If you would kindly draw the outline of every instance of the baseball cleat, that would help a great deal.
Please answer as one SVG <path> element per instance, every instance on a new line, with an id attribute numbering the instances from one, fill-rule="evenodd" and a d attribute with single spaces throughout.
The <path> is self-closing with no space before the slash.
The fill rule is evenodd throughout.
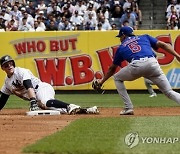
<path id="1" fill-rule="evenodd" d="M 99 110 L 98 110 L 97 106 L 93 106 L 95 107 L 87 108 L 87 111 L 85 111 L 89 114 L 99 114 Z"/>
<path id="2" fill-rule="evenodd" d="M 153 97 L 157 97 L 157 94 L 155 93 L 153 93 L 148 97 L 152 98 Z"/>
<path id="3" fill-rule="evenodd" d="M 128 109 L 126 108 L 120 112 L 120 115 L 134 115 L 134 113 L 133 109 Z"/>
<path id="4" fill-rule="evenodd" d="M 75 114 L 80 111 L 80 109 L 81 107 L 77 105 L 73 104 L 70 104 L 68 107 L 68 114 Z"/>

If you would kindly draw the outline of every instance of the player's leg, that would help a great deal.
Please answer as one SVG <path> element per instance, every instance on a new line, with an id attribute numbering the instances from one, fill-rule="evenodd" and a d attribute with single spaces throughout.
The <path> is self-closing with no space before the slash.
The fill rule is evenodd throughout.
<path id="1" fill-rule="evenodd" d="M 41 83 L 38 88 L 36 92 L 36 94 L 38 101 L 40 101 L 43 105 L 44 103 L 45 109 L 57 110 L 61 111 L 61 109 L 64 114 L 65 110 L 65 108 L 68 114 L 75 114 L 80 108 L 80 106 L 73 104 L 66 103 L 62 101 L 58 100 L 54 98 L 55 96 L 55 92 L 53 88 L 50 84 L 46 83 Z M 45 89 L 47 90 L 44 90 Z"/>
<path id="2" fill-rule="evenodd" d="M 131 81 L 136 79 L 140 76 L 137 74 L 138 75 L 133 75 L 132 73 L 132 69 L 133 69 L 131 65 L 129 63 L 129 65 L 123 68 L 118 72 L 114 75 L 114 79 L 117 90 L 124 103 L 125 107 L 123 108 L 125 109 L 120 112 L 121 115 L 135 114 L 133 112 L 133 105 L 131 100 L 128 94 L 124 84 L 124 81 Z"/>
<path id="3" fill-rule="evenodd" d="M 91 107 L 82 108 L 76 113 L 79 114 L 99 114 L 99 111 L 97 107 L 98 106 L 95 106 Z"/>
<path id="4" fill-rule="evenodd" d="M 146 77 L 151 80 L 154 84 L 156 84 L 159 88 L 166 96 L 179 104 L 180 104 L 180 94 L 172 90 L 172 88 L 167 78 L 160 67 L 157 61 L 156 63 L 155 59 L 151 59 L 149 62 L 148 66 L 149 66 L 145 77 Z"/>
<path id="5" fill-rule="evenodd" d="M 150 95 L 149 97 L 154 97 L 158 95 L 154 92 L 154 91 L 152 87 L 152 86 L 154 83 L 150 80 L 146 78 L 144 78 L 144 82 L 147 89 Z"/>
<path id="6" fill-rule="evenodd" d="M 135 60 L 125 67 L 123 68 L 118 72 L 114 75 L 115 84 L 117 88 L 117 90 L 123 101 L 125 105 L 125 109 L 119 114 L 126 114 L 132 113 L 133 115 L 133 105 L 131 100 L 128 94 L 123 82 L 126 81 L 132 81 L 141 77 L 144 76 L 145 72 L 149 72 L 147 71 L 149 63 L 149 59 L 143 59 L 141 60 Z"/>
<path id="7" fill-rule="evenodd" d="M 168 98 L 174 101 L 179 104 L 180 104 L 180 95 L 179 93 L 174 91 L 173 89 L 172 91 L 172 88 L 169 82 L 164 73 L 162 74 L 157 77 L 153 77 L 151 78 L 152 80 L 159 88 Z"/>

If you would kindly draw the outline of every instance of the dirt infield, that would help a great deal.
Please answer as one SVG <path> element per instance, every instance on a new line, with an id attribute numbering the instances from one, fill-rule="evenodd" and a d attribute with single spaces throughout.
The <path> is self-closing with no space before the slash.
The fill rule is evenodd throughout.
<path id="1" fill-rule="evenodd" d="M 20 154 L 23 147 L 29 144 L 33 143 L 37 140 L 41 139 L 41 138 L 56 132 L 56 131 L 60 130 L 66 126 L 71 122 L 74 120 L 81 118 L 90 117 L 120 117 L 119 113 L 121 109 L 119 108 L 100 108 L 100 114 L 98 115 L 70 115 L 48 116 L 25 116 L 26 110 L 22 109 L 5 109 L 1 111 L 0 112 L 0 148 L 0 153 L 5 154 Z M 180 107 L 169 108 L 165 107 L 167 108 L 136 108 L 134 117 L 135 116 L 167 116 L 180 115 Z"/>

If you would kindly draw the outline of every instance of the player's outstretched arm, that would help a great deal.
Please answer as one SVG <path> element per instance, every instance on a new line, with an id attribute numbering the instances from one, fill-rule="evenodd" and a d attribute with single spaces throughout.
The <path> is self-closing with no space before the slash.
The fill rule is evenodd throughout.
<path id="1" fill-rule="evenodd" d="M 180 55 L 174 50 L 170 44 L 165 43 L 161 41 L 157 41 L 157 44 L 156 44 L 158 48 L 161 48 L 165 50 L 169 53 L 175 56 L 178 61 L 180 62 Z"/>
<path id="2" fill-rule="evenodd" d="M 32 83 L 30 79 L 26 79 L 28 80 L 24 80 L 23 83 L 23 84 L 27 90 L 27 94 L 30 100 L 30 111 L 32 111 L 39 110 L 39 109 L 36 98 L 35 91 L 34 91 Z"/>
<path id="3" fill-rule="evenodd" d="M 4 107 L 9 97 L 10 96 L 3 93 L 1 93 L 0 100 L 0 110 Z"/>
<path id="4" fill-rule="evenodd" d="M 99 82 L 101 85 L 107 80 L 115 73 L 116 69 L 118 66 L 113 64 L 112 64 L 109 68 L 107 73 L 105 75 L 103 79 Z"/>

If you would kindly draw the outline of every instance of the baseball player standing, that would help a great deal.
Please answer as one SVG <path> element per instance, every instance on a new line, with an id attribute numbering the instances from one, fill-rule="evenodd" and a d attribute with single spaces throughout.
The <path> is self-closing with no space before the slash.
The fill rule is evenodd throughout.
<path id="1" fill-rule="evenodd" d="M 2 70 L 6 72 L 7 76 L 5 80 L 5 82 L 1 90 L 0 103 L 0 110 L 4 107 L 10 95 L 13 94 L 25 100 L 29 100 L 30 102 L 30 111 L 35 111 L 41 109 L 39 108 L 44 109 L 57 110 L 63 113 L 73 114 L 78 113 L 98 113 L 98 110 L 96 106 L 95 106 L 91 108 L 83 109 L 79 106 L 74 104 L 69 104 L 54 98 L 55 94 L 55 92 L 53 88 L 50 84 L 43 82 L 32 74 L 30 70 L 24 68 L 18 67 L 15 66 L 15 61 L 8 55 L 6 55 L 2 57 L 1 56 L 0 63 Z"/>
<path id="2" fill-rule="evenodd" d="M 152 49 L 152 48 L 156 50 L 156 49 L 161 48 L 165 50 L 169 53 L 175 56 L 178 61 L 180 61 L 180 55 L 179 55 L 175 52 L 171 46 L 148 35 L 135 36 L 133 33 L 133 29 L 131 27 L 125 26 L 120 29 L 119 33 L 116 37 L 120 37 L 121 44 L 117 50 L 113 60 L 113 64 L 109 67 L 109 69 L 107 73 L 104 77 L 99 83 L 102 86 L 103 83 L 114 74 L 114 79 L 117 90 L 122 99 L 124 103 L 125 107 L 120 113 L 120 115 L 126 115 L 130 114 L 133 115 L 134 113 L 133 109 L 133 105 L 130 98 L 124 85 L 124 81 L 131 81 L 137 79 L 141 77 L 144 77 L 150 80 L 159 87 L 159 88 L 167 97 L 176 102 L 180 105 L 180 94 L 172 90 L 172 89 L 166 77 L 156 59 L 156 56 Z M 129 64 L 128 65 L 115 74 L 116 68 L 121 65 L 121 62 L 125 60 L 129 62 Z"/>

